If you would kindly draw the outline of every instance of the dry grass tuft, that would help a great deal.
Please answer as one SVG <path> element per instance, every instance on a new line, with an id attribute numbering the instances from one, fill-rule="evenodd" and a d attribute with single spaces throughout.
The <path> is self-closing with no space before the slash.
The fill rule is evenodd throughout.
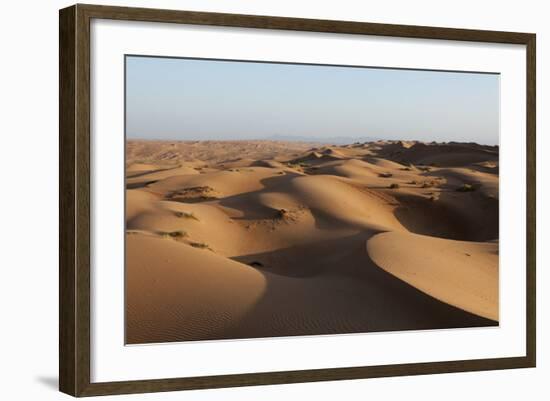
<path id="1" fill-rule="evenodd" d="M 211 249 L 207 243 L 201 242 L 190 242 L 189 245 L 195 248 L 203 249 L 207 249 L 211 250 Z"/>
<path id="2" fill-rule="evenodd" d="M 186 232 L 183 230 L 175 230 L 177 231 L 165 232 L 160 232 L 159 234 L 163 236 L 164 238 L 168 238 L 179 239 L 187 237 L 187 232 Z"/>

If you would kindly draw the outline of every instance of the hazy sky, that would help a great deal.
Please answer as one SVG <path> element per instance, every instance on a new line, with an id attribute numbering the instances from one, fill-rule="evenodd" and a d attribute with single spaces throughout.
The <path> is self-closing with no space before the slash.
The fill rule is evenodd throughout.
<path id="1" fill-rule="evenodd" d="M 487 74 L 402 70 L 246 62 L 142 57 L 128 56 L 126 62 L 126 128 L 128 138 L 184 140 L 211 139 L 264 139 L 279 135 L 317 138 L 354 137 L 368 137 L 384 139 L 414 139 L 428 141 L 472 141 L 485 144 L 498 144 L 499 126 L 499 75 Z"/>

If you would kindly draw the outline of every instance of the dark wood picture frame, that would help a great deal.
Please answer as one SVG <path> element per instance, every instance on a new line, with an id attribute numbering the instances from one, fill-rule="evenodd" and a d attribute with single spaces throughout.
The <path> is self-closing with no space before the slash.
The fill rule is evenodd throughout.
<path id="1" fill-rule="evenodd" d="M 365 23 L 361 22 L 321 20 L 119 7 L 78 4 L 61 10 L 59 16 L 60 69 L 59 73 L 60 91 L 59 115 L 60 133 L 60 204 L 60 249 L 59 338 L 59 387 L 62 392 L 75 396 L 86 396 L 240 386 L 367 378 L 532 367 L 536 364 L 535 223 L 536 208 L 535 159 L 535 110 L 536 34 Z M 526 356 L 516 357 L 422 363 L 225 375 L 95 383 L 90 382 L 90 124 L 90 22 L 92 18 L 237 27 L 401 37 L 517 44 L 526 45 L 527 97 L 526 139 L 527 143 L 527 196 L 526 321 Z"/>

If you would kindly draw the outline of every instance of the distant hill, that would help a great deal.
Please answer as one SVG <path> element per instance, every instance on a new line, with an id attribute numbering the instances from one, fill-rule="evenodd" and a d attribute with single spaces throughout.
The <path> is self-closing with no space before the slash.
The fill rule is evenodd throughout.
<path id="1" fill-rule="evenodd" d="M 381 138 L 373 137 L 345 137 L 347 136 L 335 137 L 301 136 L 283 135 L 274 135 L 262 139 L 266 140 L 275 141 L 294 141 L 305 142 L 326 143 L 343 145 L 344 144 L 351 144 L 357 142 L 373 142 L 378 140 Z"/>

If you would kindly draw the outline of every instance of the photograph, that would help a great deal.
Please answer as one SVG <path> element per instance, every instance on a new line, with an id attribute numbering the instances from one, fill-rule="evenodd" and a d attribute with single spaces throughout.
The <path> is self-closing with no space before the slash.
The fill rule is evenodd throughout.
<path id="1" fill-rule="evenodd" d="M 125 55 L 125 343 L 130 344 L 326 335 L 414 330 L 458 329 L 499 326 L 499 165 L 500 77 L 499 73 L 425 70 L 364 66 Z"/>

